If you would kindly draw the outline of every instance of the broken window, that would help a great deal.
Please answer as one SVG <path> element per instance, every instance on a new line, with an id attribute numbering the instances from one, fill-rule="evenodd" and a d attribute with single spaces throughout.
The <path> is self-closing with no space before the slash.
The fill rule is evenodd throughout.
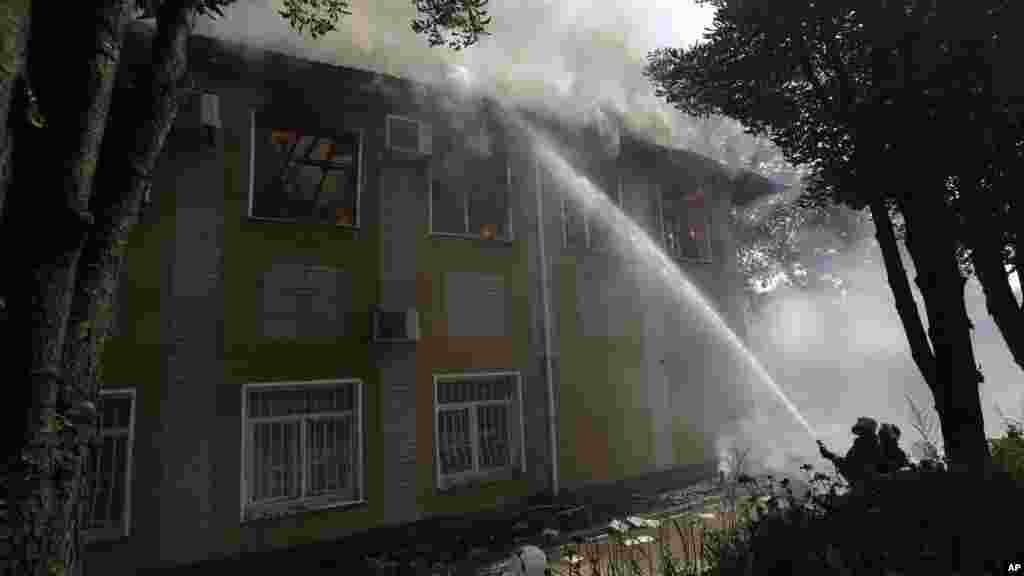
<path id="1" fill-rule="evenodd" d="M 662 217 L 665 249 L 672 256 L 679 259 L 703 262 L 711 262 L 711 248 L 709 234 L 709 217 L 704 190 L 699 187 L 691 192 L 685 193 L 675 192 L 666 194 L 662 199 Z"/>
<path id="2" fill-rule="evenodd" d="M 250 215 L 257 218 L 292 220 L 310 220 L 342 226 L 358 226 L 360 136 L 358 132 L 332 129 L 265 128 L 255 125 L 252 181 L 253 181 Z"/>

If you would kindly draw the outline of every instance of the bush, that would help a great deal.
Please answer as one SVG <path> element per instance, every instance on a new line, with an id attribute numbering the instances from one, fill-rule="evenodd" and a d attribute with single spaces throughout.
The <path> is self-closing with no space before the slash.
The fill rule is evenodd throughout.
<path id="1" fill-rule="evenodd" d="M 994 464 L 1008 473 L 1011 479 L 1020 486 L 1024 486 L 1024 430 L 1019 423 L 1009 422 L 1007 426 L 1007 430 L 1004 437 L 990 440 L 992 459 Z"/>
<path id="2" fill-rule="evenodd" d="M 1020 557 L 1019 529 L 1024 491 L 1005 474 L 986 480 L 943 472 L 908 471 L 875 479 L 864 496 L 852 495 L 840 478 L 819 473 L 809 476 L 807 494 L 795 496 L 787 481 L 777 482 L 769 477 L 748 482 L 749 494 L 741 508 L 746 520 L 731 534 L 723 533 L 714 538 L 705 554 L 714 565 L 712 574 L 788 573 L 792 574 L 917 572 L 948 573 L 952 570 L 972 571 L 983 566 L 989 573 L 1004 574 L 1006 563 Z"/>

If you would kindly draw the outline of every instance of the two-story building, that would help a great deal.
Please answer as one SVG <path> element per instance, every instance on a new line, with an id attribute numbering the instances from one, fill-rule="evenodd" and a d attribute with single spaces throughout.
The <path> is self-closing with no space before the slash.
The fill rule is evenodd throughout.
<path id="1" fill-rule="evenodd" d="M 728 405 L 727 385 L 736 361 L 695 324 L 664 283 L 631 263 L 605 222 L 584 211 L 534 152 L 530 137 L 504 119 L 499 103 L 470 100 L 389 77 L 266 53 L 254 58 L 198 36 L 189 48 L 194 87 L 165 148 L 146 208 L 131 238 L 120 294 L 118 329 L 104 355 L 103 429 L 87 564 L 89 573 L 114 574 L 336 539 L 374 527 L 500 506 L 535 493 L 672 473 L 673 481 L 691 481 L 714 474 L 715 452 L 708 405 Z M 592 128 L 570 129 L 537 113 L 530 116 L 558 135 L 568 158 L 662 246 L 735 327 L 741 326 L 740 287 L 727 215 L 734 202 L 753 193 L 713 162 L 683 151 L 657 148 L 623 129 L 612 147 Z M 148 37 L 140 27 L 128 41 L 145 45 Z M 132 81 L 128 63 L 120 81 Z"/>

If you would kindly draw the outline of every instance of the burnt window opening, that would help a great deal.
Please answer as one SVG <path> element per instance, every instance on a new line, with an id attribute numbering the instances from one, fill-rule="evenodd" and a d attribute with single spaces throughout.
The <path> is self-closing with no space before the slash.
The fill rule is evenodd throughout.
<path id="1" fill-rule="evenodd" d="M 269 127 L 254 125 L 253 184 L 250 213 L 251 217 L 281 220 L 312 221 L 340 226 L 355 227 L 359 225 L 359 196 L 361 145 L 359 132 L 351 130 L 309 129 L 291 128 L 286 126 Z"/>
<path id="2" fill-rule="evenodd" d="M 710 225 L 710 216 L 707 205 L 706 194 L 701 186 L 685 194 L 678 191 L 665 195 L 662 199 L 662 219 L 665 250 L 672 258 L 698 262 L 711 262 L 712 254 L 709 231 Z"/>

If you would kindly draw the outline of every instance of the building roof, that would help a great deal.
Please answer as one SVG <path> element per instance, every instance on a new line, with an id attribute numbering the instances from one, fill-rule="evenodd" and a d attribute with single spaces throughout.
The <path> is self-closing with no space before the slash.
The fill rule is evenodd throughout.
<path id="1" fill-rule="evenodd" d="M 253 83 L 261 86 L 278 83 L 292 87 L 306 85 L 303 81 L 294 81 L 295 74 L 312 80 L 330 75 L 331 89 L 369 96 L 382 95 L 398 101 L 421 101 L 440 94 L 437 90 L 410 80 L 376 72 L 327 64 L 268 50 L 252 48 L 210 37 L 194 34 L 190 39 L 189 50 L 190 76 L 189 89 L 197 89 L 195 68 L 202 68 L 204 77 L 224 79 L 243 85 Z M 622 116 L 610 108 L 600 108 L 600 115 L 619 136 L 621 153 L 640 165 L 654 166 L 666 161 L 678 166 L 690 167 L 699 166 L 712 174 L 717 174 L 735 183 L 732 199 L 733 205 L 744 206 L 759 198 L 779 191 L 782 186 L 763 176 L 746 170 L 733 172 L 712 159 L 688 150 L 659 145 L 629 127 Z M 546 128 L 565 144 L 584 144 L 584 148 L 593 148 L 596 122 L 566 130 L 570 123 L 556 112 L 537 106 L 530 109 L 517 109 L 533 122 Z M 134 21 L 129 25 L 126 46 L 137 45 L 123 52 L 129 65 L 142 65 L 150 54 L 149 46 L 155 31 L 151 22 Z M 490 96 L 482 100 L 494 100 Z"/>

